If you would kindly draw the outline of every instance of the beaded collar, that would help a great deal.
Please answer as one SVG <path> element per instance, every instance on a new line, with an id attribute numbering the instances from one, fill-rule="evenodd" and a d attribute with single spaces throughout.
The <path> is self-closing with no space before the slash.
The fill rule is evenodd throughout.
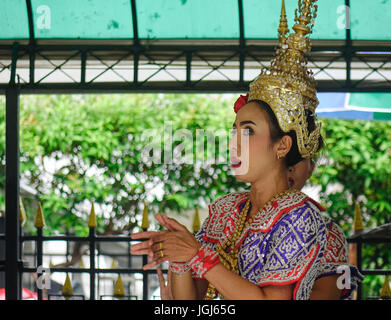
<path id="1" fill-rule="evenodd" d="M 231 236 L 234 231 L 237 222 L 240 215 L 240 210 L 243 205 L 249 198 L 250 192 L 247 191 L 243 192 L 237 192 L 228 194 L 219 198 L 209 206 L 209 217 L 206 223 L 205 228 L 204 240 L 210 242 L 223 244 L 226 239 Z M 237 245 L 238 247 L 246 237 L 248 232 L 261 232 L 266 233 L 270 231 L 273 226 L 282 216 L 286 214 L 292 209 L 304 205 L 306 201 L 310 201 L 317 206 L 320 211 L 326 211 L 323 207 L 314 200 L 302 192 L 297 191 L 292 193 L 286 194 L 277 199 L 265 207 L 262 211 L 257 213 L 253 218 L 252 222 L 243 230 L 242 234 L 238 240 Z"/>

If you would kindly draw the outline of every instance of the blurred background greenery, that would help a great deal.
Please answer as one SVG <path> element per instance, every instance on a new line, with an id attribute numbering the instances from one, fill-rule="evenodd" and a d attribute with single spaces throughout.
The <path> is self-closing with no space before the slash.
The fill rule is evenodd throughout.
<path id="1" fill-rule="evenodd" d="M 35 233 L 33 223 L 37 200 L 41 201 L 46 221 L 45 234 L 66 234 L 88 235 L 88 208 L 92 201 L 97 205 L 98 232 L 102 234 L 116 234 L 138 230 L 145 201 L 151 212 L 179 211 L 204 206 L 225 193 L 249 188 L 246 184 L 237 182 L 226 163 L 197 163 L 185 164 L 176 162 L 169 164 L 143 161 L 142 146 L 140 138 L 145 131 L 155 129 L 163 135 L 164 124 L 172 123 L 172 130 L 187 129 L 194 133 L 196 129 L 225 130 L 228 138 L 234 119 L 233 104 L 235 97 L 220 95 L 172 94 L 152 94 L 112 95 L 21 95 L 20 125 L 21 182 L 32 191 L 30 195 L 23 198 L 27 219 L 24 229 L 25 233 Z M 327 208 L 327 212 L 343 229 L 347 236 L 351 235 L 355 203 L 359 201 L 366 229 L 391 222 L 391 127 L 389 122 L 373 122 L 321 119 L 325 146 L 318 160 L 317 168 L 309 183 L 319 188 L 319 199 Z M 364 246 L 363 266 L 377 269 L 390 268 L 391 254 L 390 246 Z M 4 212 L 5 164 L 5 98 L 0 97 L 0 155 L 1 159 L 0 180 L 0 208 Z M 365 278 L 362 297 L 377 296 L 385 279 L 381 275 Z"/>

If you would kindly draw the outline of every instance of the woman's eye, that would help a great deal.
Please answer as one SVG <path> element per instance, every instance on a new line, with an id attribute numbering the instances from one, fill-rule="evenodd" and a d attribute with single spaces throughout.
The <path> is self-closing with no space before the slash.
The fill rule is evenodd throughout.
<path id="1" fill-rule="evenodd" d="M 243 135 L 248 136 L 249 136 L 254 134 L 254 130 L 251 128 L 250 127 L 246 127 L 243 131 Z"/>

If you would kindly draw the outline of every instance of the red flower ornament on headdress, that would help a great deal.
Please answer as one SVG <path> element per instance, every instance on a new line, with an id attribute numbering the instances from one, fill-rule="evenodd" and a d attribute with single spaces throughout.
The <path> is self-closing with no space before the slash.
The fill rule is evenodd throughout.
<path id="1" fill-rule="evenodd" d="M 240 95 L 240 96 L 236 101 L 234 105 L 234 112 L 237 113 L 240 109 L 241 108 L 248 102 L 249 93 L 248 93 L 244 96 L 245 95 Z"/>

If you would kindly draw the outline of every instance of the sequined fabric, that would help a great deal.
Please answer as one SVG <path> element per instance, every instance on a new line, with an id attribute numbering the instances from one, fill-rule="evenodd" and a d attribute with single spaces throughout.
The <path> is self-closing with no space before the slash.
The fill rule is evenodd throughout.
<path id="1" fill-rule="evenodd" d="M 321 259 L 318 271 L 317 279 L 326 276 L 340 274 L 338 268 L 344 266 L 348 266 L 350 270 L 350 289 L 344 289 L 342 292 L 341 299 L 350 299 L 359 282 L 363 281 L 364 277 L 358 270 L 356 266 L 349 264 L 348 251 L 348 245 L 343 231 L 333 220 L 328 217 L 325 217 L 327 231 L 326 248 L 325 253 Z"/>
<path id="2" fill-rule="evenodd" d="M 337 265 L 330 269 L 330 263 L 346 264 L 347 259 L 344 255 L 347 251 L 346 240 L 340 232 L 336 238 L 337 230 L 334 225 L 330 225 L 330 220 L 322 215 L 323 208 L 302 192 L 298 192 L 281 197 L 255 216 L 252 222 L 244 232 L 236 244 L 239 249 L 239 268 L 241 276 L 251 282 L 260 286 L 294 284 L 294 290 L 293 299 L 309 299 L 313 284 L 316 279 L 330 272 L 336 272 Z M 221 243 L 233 233 L 240 211 L 249 197 L 249 192 L 239 192 L 229 194 L 219 198 L 209 206 L 209 217 L 206 219 L 196 237 L 200 243 L 214 250 L 217 243 Z M 333 255 L 340 258 L 332 260 Z M 331 247 L 334 243 L 338 249 Z"/>

